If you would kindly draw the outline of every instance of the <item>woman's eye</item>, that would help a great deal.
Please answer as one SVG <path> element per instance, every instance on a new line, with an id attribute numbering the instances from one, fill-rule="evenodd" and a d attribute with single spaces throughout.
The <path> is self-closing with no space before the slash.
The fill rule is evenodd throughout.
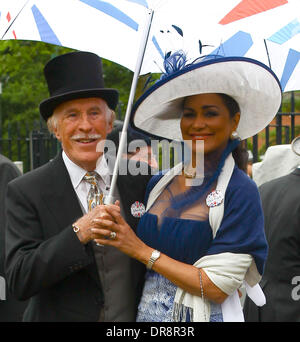
<path id="1" fill-rule="evenodd" d="M 183 115 L 183 117 L 187 118 L 191 118 L 195 117 L 195 114 L 192 112 L 184 112 Z"/>
<path id="2" fill-rule="evenodd" d="M 207 111 L 205 114 L 205 116 L 210 117 L 218 116 L 219 113 L 216 111 Z"/>

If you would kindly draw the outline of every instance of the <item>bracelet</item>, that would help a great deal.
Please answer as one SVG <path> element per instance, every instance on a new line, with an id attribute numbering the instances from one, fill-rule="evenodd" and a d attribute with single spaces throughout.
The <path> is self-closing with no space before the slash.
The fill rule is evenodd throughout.
<path id="1" fill-rule="evenodd" d="M 73 231 L 76 233 L 79 232 L 80 228 L 74 224 L 72 224 Z"/>
<path id="2" fill-rule="evenodd" d="M 200 268 L 198 272 L 199 272 L 200 283 L 201 297 L 204 302 L 204 292 L 203 288 L 202 275 L 201 270 Z M 205 321 L 207 321 L 206 316 L 206 311 L 204 306 L 204 317 Z"/>
<path id="3" fill-rule="evenodd" d="M 201 270 L 199 268 L 199 272 L 200 284 L 201 296 L 202 300 L 204 297 L 203 285 L 202 278 Z"/>

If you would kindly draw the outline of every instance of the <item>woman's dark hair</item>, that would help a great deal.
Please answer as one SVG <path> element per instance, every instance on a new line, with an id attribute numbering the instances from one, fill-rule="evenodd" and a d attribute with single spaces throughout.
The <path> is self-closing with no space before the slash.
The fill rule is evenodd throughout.
<path id="1" fill-rule="evenodd" d="M 232 152 L 233 157 L 235 161 L 235 162 L 240 169 L 247 173 L 248 153 L 246 149 L 242 146 L 241 142 Z M 226 94 L 220 93 L 219 94 L 223 101 L 230 114 L 230 117 L 234 117 L 234 115 L 238 112 L 240 112 L 240 108 L 238 104 L 233 98 Z"/>
<path id="2" fill-rule="evenodd" d="M 226 94 L 220 93 L 217 95 L 221 96 L 222 99 L 225 105 L 229 111 L 231 117 L 234 117 L 237 112 L 240 112 L 240 108 L 237 102 L 230 96 Z"/>

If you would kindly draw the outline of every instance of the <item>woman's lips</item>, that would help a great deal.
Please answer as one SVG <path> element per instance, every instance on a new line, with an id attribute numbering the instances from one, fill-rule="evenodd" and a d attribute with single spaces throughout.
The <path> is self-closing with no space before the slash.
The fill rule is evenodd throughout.
<path id="1" fill-rule="evenodd" d="M 212 136 L 214 134 L 191 134 L 192 140 L 205 140 Z"/>

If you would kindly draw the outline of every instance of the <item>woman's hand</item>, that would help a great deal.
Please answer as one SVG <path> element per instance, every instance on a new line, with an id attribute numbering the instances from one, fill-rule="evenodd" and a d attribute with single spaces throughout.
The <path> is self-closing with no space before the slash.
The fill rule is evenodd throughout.
<path id="1" fill-rule="evenodd" d="M 105 205 L 106 214 L 101 218 L 94 219 L 94 225 L 92 231 L 95 241 L 100 244 L 113 246 L 129 256 L 147 264 L 153 251 L 153 249 L 140 240 L 123 218 L 120 213 L 120 209 L 118 205 Z M 199 269 L 192 265 L 186 264 L 173 259 L 162 253 L 161 256 L 153 265 L 153 270 L 161 274 L 167 278 L 177 286 L 194 295 L 201 296 L 201 289 L 199 277 Z M 204 270 L 201 270 L 202 274 L 203 288 L 204 296 L 213 301 L 221 304 L 228 296 L 223 292 L 209 279 Z M 113 239 L 110 238 L 111 232 L 115 232 L 117 236 Z"/>
<path id="2" fill-rule="evenodd" d="M 153 249 L 144 244 L 137 236 L 121 215 L 120 210 L 119 203 L 115 203 L 117 204 L 106 205 L 105 210 L 108 214 L 103 218 L 98 218 L 93 220 L 94 226 L 91 230 L 93 234 L 95 242 L 102 245 L 106 245 L 113 246 L 117 248 L 124 253 L 144 263 L 148 261 Z M 111 232 L 115 232 L 116 234 L 115 238 L 111 238 Z"/>

